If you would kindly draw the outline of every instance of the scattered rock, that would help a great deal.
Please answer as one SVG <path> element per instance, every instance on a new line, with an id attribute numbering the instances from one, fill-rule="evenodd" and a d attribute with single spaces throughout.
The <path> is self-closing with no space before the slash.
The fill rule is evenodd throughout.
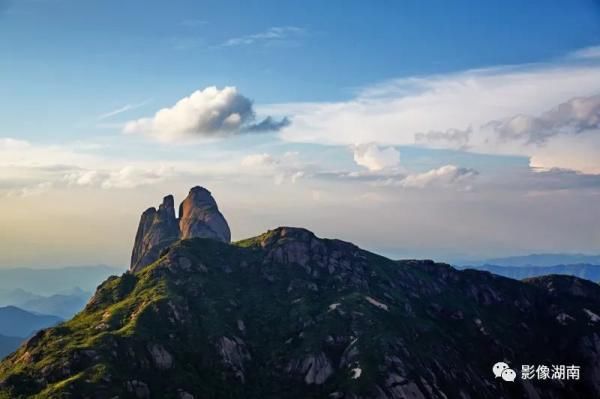
<path id="1" fill-rule="evenodd" d="M 380 302 L 369 296 L 365 296 L 365 299 L 371 304 L 383 310 L 388 311 L 389 311 L 389 309 L 388 305 L 384 304 L 385 303 Z"/>

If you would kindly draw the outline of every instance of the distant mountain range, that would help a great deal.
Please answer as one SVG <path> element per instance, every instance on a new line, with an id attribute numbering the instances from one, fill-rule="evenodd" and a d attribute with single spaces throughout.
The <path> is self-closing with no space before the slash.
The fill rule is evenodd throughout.
<path id="1" fill-rule="evenodd" d="M 59 294 L 31 300 L 22 304 L 21 307 L 26 310 L 38 313 L 55 315 L 65 319 L 70 318 L 83 309 L 87 301 L 91 297 L 91 293 L 83 293 L 80 295 L 61 295 Z"/>
<path id="2" fill-rule="evenodd" d="M 2 297 L 2 293 L 13 292 L 17 288 L 27 292 L 34 293 L 39 296 L 48 296 L 71 291 L 76 287 L 87 292 L 93 292 L 100 282 L 104 281 L 108 277 L 112 275 L 119 275 L 126 269 L 102 265 L 93 266 L 70 267 L 50 269 L 15 268 L 7 269 L 0 269 L 0 300 Z"/>
<path id="3" fill-rule="evenodd" d="M 600 255 L 570 254 L 535 254 L 520 256 L 516 256 L 497 258 L 475 261 L 461 261 L 453 263 L 463 266 L 474 266 L 493 265 L 511 267 L 519 267 L 530 266 L 547 267 L 559 265 L 570 265 L 581 264 L 600 265 Z"/>
<path id="4" fill-rule="evenodd" d="M 12 291 L 8 291 L 0 292 L 0 306 L 14 306 L 35 313 L 45 314 L 58 316 L 64 319 L 68 319 L 81 310 L 82 310 L 85 304 L 92 294 L 77 287 L 70 291 L 48 296 L 43 296 L 34 294 L 19 288 Z"/>
<path id="5" fill-rule="evenodd" d="M 510 266 L 488 265 L 477 266 L 472 268 L 477 270 L 488 271 L 495 274 L 519 280 L 523 279 L 548 275 L 567 275 L 574 276 L 596 282 L 600 282 L 600 265 L 582 264 L 575 264 L 571 265 L 559 265 L 546 267 L 544 266 Z"/>

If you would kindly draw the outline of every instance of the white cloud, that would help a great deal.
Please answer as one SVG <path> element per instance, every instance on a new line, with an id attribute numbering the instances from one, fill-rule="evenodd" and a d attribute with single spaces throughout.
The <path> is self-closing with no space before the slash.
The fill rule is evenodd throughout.
<path id="1" fill-rule="evenodd" d="M 458 73 L 393 80 L 369 87 L 350 100 L 341 102 L 281 104 L 261 107 L 261 111 L 274 115 L 290 115 L 294 123 L 281 131 L 281 137 L 286 141 L 346 145 L 372 143 L 380 145 L 416 145 L 440 148 L 451 148 L 480 153 L 516 155 L 540 159 L 546 148 L 557 148 L 553 158 L 543 156 L 545 168 L 560 166 L 588 173 L 600 173 L 600 139 L 584 138 L 583 130 L 596 126 L 598 117 L 597 96 L 600 91 L 600 65 L 567 58 L 557 64 L 540 64 L 466 71 Z M 570 148 L 581 147 L 585 139 L 587 144 L 593 143 L 594 160 L 590 168 L 582 169 L 580 163 L 571 163 Z M 514 132 L 525 132 L 521 140 L 506 140 L 493 125 L 492 120 Z M 558 152 L 558 141 L 571 143 Z"/>
<path id="2" fill-rule="evenodd" d="M 391 147 L 383 148 L 371 143 L 369 144 L 361 144 L 353 147 L 354 157 L 354 161 L 359 165 L 365 167 L 370 171 L 380 171 L 384 169 L 393 168 L 399 166 L 400 162 L 400 154 L 395 148 Z"/>
<path id="3" fill-rule="evenodd" d="M 165 167 L 153 168 L 145 168 L 129 165 L 124 167 L 113 170 L 87 170 L 70 173 L 63 176 L 63 180 L 69 185 L 74 186 L 89 186 L 100 187 L 104 189 L 128 189 L 142 186 L 155 184 L 161 182 L 175 174 L 172 168 Z"/>
<path id="4" fill-rule="evenodd" d="M 3 172 L 0 176 L 0 189 L 4 189 L 6 194 L 10 196 L 29 196 L 42 194 L 52 188 L 57 189 L 67 187 L 97 187 L 107 189 L 135 188 L 139 186 L 155 184 L 175 175 L 184 174 L 194 169 L 193 165 L 182 162 L 161 163 L 156 167 L 157 161 L 137 161 L 133 159 L 112 159 L 90 154 L 86 150 L 86 146 L 79 143 L 61 146 L 55 145 L 50 146 L 37 144 L 22 140 L 6 138 L 0 138 L 0 168 Z"/>
<path id="5" fill-rule="evenodd" d="M 477 176 L 478 172 L 472 169 L 460 168 L 454 165 L 447 165 L 422 173 L 408 175 L 397 182 L 396 185 L 405 188 L 417 188 L 421 189 L 431 187 L 446 187 L 450 186 L 463 185 L 467 188 L 469 188 L 468 184 Z"/>
<path id="6" fill-rule="evenodd" d="M 294 26 L 283 26 L 281 27 L 272 27 L 265 31 L 253 34 L 231 38 L 222 44 L 222 46 L 226 47 L 246 45 L 250 45 L 259 43 L 263 43 L 265 44 L 275 42 L 279 42 L 291 39 L 292 38 L 298 37 L 305 33 L 305 29 Z"/>
<path id="7" fill-rule="evenodd" d="M 266 153 L 260 154 L 251 154 L 244 157 L 241 161 L 241 165 L 247 167 L 255 167 L 270 166 L 276 164 L 277 162 L 272 156 Z"/>
<path id="8" fill-rule="evenodd" d="M 255 117 L 252 102 L 247 98 L 239 93 L 235 87 L 226 87 L 221 90 L 213 86 L 195 92 L 179 101 L 171 107 L 161 109 L 152 117 L 140 119 L 128 122 L 123 129 L 125 133 L 148 135 L 161 141 L 167 142 L 200 137 L 211 137 L 261 131 L 278 130 L 289 122 L 284 118 L 280 121 L 275 121 L 268 117 L 258 123 L 254 123 Z"/>

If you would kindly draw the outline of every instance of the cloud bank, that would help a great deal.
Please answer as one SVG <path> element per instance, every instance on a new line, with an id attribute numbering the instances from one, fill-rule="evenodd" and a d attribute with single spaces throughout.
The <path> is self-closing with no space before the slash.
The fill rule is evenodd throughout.
<path id="1" fill-rule="evenodd" d="M 525 156 L 529 158 L 532 167 L 545 169 L 560 168 L 595 174 L 600 174 L 600 135 L 599 130 L 600 94 L 600 64 L 589 60 L 594 51 L 581 52 L 587 59 L 567 58 L 556 64 L 542 64 L 473 70 L 450 74 L 400 79 L 384 82 L 364 89 L 354 98 L 346 101 L 323 103 L 295 103 L 266 106 L 261 110 L 270 114 L 292 115 L 294 123 L 281 131 L 281 138 L 287 141 L 348 145 L 371 143 L 382 145 L 415 145 L 436 148 L 456 149 L 478 153 Z M 574 155 L 579 149 L 583 150 L 584 162 Z"/>

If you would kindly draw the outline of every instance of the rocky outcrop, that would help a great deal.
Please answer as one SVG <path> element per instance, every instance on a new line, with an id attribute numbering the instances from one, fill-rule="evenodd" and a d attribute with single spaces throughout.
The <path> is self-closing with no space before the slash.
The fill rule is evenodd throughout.
<path id="1" fill-rule="evenodd" d="M 164 198 L 162 203 L 157 210 L 153 207 L 148 209 L 142 214 L 135 240 L 131 261 L 131 270 L 136 271 L 153 262 L 159 257 L 161 251 L 179 239 L 179 225 L 175 215 L 173 196 L 169 195 Z"/>
<path id="2" fill-rule="evenodd" d="M 231 236 L 229 227 L 225 219 L 219 210 L 216 202 L 209 191 L 202 187 L 197 186 L 191 189 L 187 197 L 181 204 L 179 210 L 180 219 L 179 224 L 181 239 L 197 238 L 213 238 L 225 242 L 230 242 Z"/>
<path id="3" fill-rule="evenodd" d="M 226 220 L 219 210 L 216 202 L 209 191 L 202 187 L 197 186 L 191 189 L 188 195 L 179 208 L 180 219 L 176 218 L 174 204 L 174 199 L 172 195 L 166 196 L 158 209 L 151 207 L 142 214 L 135 239 L 131 260 L 130 270 L 136 272 L 157 260 L 160 256 L 161 252 L 179 239 L 202 238 L 210 238 L 225 242 L 230 242 L 231 238 L 230 230 Z"/>

